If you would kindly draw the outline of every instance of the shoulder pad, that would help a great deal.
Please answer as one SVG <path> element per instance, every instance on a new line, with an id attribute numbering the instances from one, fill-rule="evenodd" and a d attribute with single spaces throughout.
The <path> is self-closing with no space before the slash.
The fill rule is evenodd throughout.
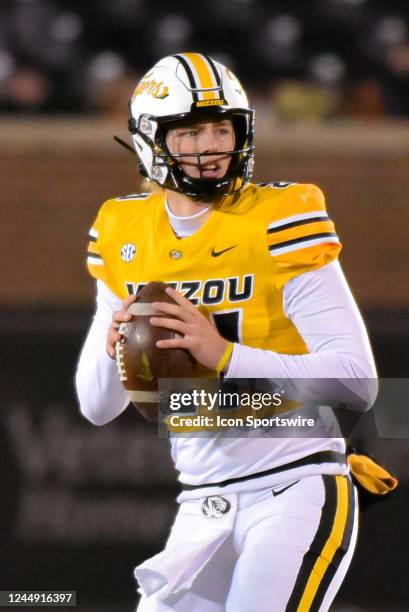
<path id="1" fill-rule="evenodd" d="M 276 268 L 277 281 L 283 285 L 295 276 L 318 268 L 336 259 L 341 248 L 340 242 L 333 223 L 326 210 L 324 194 L 317 186 L 310 184 L 293 184 L 293 188 L 283 194 L 277 206 L 273 209 L 267 228 L 267 243 L 269 252 Z"/>

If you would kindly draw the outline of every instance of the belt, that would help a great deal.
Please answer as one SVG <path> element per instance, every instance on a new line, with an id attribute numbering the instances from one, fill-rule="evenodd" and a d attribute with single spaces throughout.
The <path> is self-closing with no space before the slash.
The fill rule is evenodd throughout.
<path id="1" fill-rule="evenodd" d="M 292 462 L 263 471 L 235 478 L 228 479 L 223 481 L 196 485 L 183 484 L 182 489 L 183 491 L 187 491 L 210 487 L 224 487 L 236 483 L 243 482 L 248 480 L 270 475 L 308 465 L 313 465 L 327 463 L 338 463 L 346 465 L 346 458 L 344 453 L 332 451 L 322 451 L 307 456 Z"/>

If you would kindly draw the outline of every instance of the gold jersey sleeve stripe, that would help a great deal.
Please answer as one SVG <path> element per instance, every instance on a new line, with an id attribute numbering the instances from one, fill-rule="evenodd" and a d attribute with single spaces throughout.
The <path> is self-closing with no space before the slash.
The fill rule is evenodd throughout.
<path id="1" fill-rule="evenodd" d="M 297 216 L 293 216 L 293 220 L 288 219 L 283 221 L 271 224 L 268 228 L 267 233 L 273 233 L 278 232 L 299 226 L 317 222 L 322 221 L 331 221 L 326 213 L 321 214 L 313 213 L 309 216 L 303 215 L 298 217 L 303 217 L 296 219 Z"/>
<path id="2" fill-rule="evenodd" d="M 88 254 L 94 254 L 99 256 L 100 258 L 100 251 L 98 246 L 97 243 L 93 242 L 89 242 L 87 252 L 88 250 Z"/>
<path id="3" fill-rule="evenodd" d="M 103 260 L 100 256 L 93 253 L 88 252 L 87 255 L 87 263 L 90 265 L 95 265 L 102 266 L 104 265 L 104 261 Z"/>
<path id="4" fill-rule="evenodd" d="M 316 209 L 304 213 L 300 213 L 292 215 L 288 217 L 282 218 L 270 223 L 268 226 L 268 233 L 275 231 L 279 231 L 289 224 L 298 224 L 298 222 L 302 222 L 307 221 L 312 218 L 319 217 L 323 217 L 328 218 L 326 211 L 321 209 Z"/>
<path id="5" fill-rule="evenodd" d="M 323 232 L 321 233 L 313 234 L 309 236 L 305 236 L 300 238 L 283 242 L 269 247 L 270 255 L 277 256 L 285 254 L 290 252 L 308 248 L 313 246 L 332 243 L 340 244 L 338 236 L 335 232 Z"/>
<path id="6" fill-rule="evenodd" d="M 326 233 L 330 233 L 336 236 L 335 227 L 332 221 L 323 220 L 325 221 L 317 221 L 282 230 L 275 233 L 268 234 L 267 239 L 268 244 L 271 249 L 282 247 L 300 240 L 307 239 L 310 237 L 317 236 Z"/>
<path id="7" fill-rule="evenodd" d="M 87 267 L 89 272 L 92 277 L 98 280 L 102 280 L 104 282 L 108 284 L 109 280 L 107 276 L 107 271 L 104 262 L 102 258 L 92 254 L 89 254 L 86 261 Z"/>

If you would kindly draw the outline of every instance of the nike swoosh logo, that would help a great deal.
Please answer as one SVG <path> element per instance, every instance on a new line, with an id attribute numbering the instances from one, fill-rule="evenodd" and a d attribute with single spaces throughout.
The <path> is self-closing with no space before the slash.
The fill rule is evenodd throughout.
<path id="1" fill-rule="evenodd" d="M 299 480 L 298 480 L 294 482 L 281 489 L 277 490 L 272 489 L 272 493 L 274 497 L 275 497 L 281 494 L 299 482 Z"/>
<path id="2" fill-rule="evenodd" d="M 232 246 L 227 248 L 220 251 L 215 251 L 214 247 L 211 252 L 212 257 L 217 257 L 228 251 L 233 249 L 237 247 L 239 245 L 234 245 Z"/>

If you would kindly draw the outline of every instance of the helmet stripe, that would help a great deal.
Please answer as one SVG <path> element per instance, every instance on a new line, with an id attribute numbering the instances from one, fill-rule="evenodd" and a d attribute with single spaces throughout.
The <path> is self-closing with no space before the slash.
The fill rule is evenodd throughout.
<path id="1" fill-rule="evenodd" d="M 196 101 L 199 99 L 197 91 L 198 87 L 197 87 L 194 75 L 187 60 L 180 54 L 173 55 L 182 65 L 185 71 L 188 78 L 191 89 L 192 90 L 193 100 Z"/>
<path id="2" fill-rule="evenodd" d="M 213 61 L 209 56 L 203 54 L 203 58 L 205 58 L 212 72 L 217 85 L 217 86 L 221 86 L 221 81 L 220 76 Z"/>
<path id="3" fill-rule="evenodd" d="M 212 68 L 206 58 L 206 57 L 198 53 L 184 53 L 183 55 L 188 62 L 193 73 L 197 84 L 197 89 L 201 90 L 200 99 L 209 100 L 217 99 L 219 91 L 220 84 L 215 78 Z"/>
<path id="4" fill-rule="evenodd" d="M 222 81 L 219 73 L 211 57 L 207 56 L 202 56 L 205 57 L 211 68 L 215 79 L 217 84 L 220 88 L 220 92 L 219 94 L 222 99 L 224 99 L 224 92 L 222 86 Z"/>

